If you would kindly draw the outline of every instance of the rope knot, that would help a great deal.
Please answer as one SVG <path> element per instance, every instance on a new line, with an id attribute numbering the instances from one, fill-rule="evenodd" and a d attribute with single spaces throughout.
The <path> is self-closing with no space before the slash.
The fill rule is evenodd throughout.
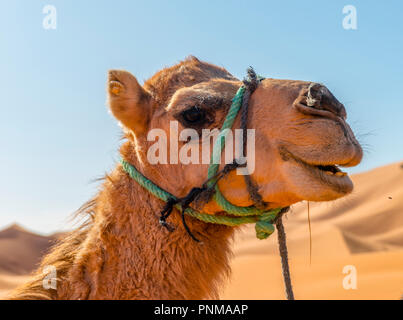
<path id="1" fill-rule="evenodd" d="M 253 68 L 253 67 L 250 66 L 247 70 L 247 76 L 243 81 L 244 84 L 247 89 L 252 93 L 254 92 L 258 85 L 258 77 L 256 73 Z"/>
<path id="2" fill-rule="evenodd" d="M 256 237 L 261 240 L 264 239 L 268 238 L 275 230 L 274 226 L 273 225 L 274 221 L 276 218 L 276 213 L 272 213 L 271 211 L 267 211 L 262 214 L 259 220 L 255 225 Z"/>
<path id="3" fill-rule="evenodd" d="M 178 204 L 178 200 L 170 197 L 164 206 L 160 214 L 159 222 L 161 226 L 165 227 L 169 232 L 173 232 L 175 230 L 174 229 L 171 225 L 166 222 L 166 220 L 170 215 L 172 212 L 174 205 Z"/>

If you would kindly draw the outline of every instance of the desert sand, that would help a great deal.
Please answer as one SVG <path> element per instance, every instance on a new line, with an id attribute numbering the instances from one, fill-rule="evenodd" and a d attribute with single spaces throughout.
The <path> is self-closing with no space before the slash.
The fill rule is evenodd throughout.
<path id="1" fill-rule="evenodd" d="M 403 293 L 403 168 L 400 163 L 396 163 L 352 176 L 355 186 L 354 192 L 349 196 L 330 203 L 310 203 L 310 211 L 312 234 L 312 259 L 310 264 L 309 235 L 307 216 L 307 202 L 294 205 L 284 220 L 287 236 L 291 273 L 296 299 L 400 299 Z M 253 226 L 243 228 L 238 234 L 234 242 L 234 256 L 232 264 L 232 276 L 222 291 L 221 299 L 285 299 L 284 288 L 282 280 L 280 259 L 278 255 L 276 233 L 266 240 L 256 240 Z M 19 284 L 27 279 L 28 273 L 34 269 L 42 254 L 54 240 L 55 236 L 46 237 L 34 234 L 17 225 L 13 225 L 0 232 L 0 297 Z M 357 289 L 343 289 L 344 266 L 354 266 L 357 277 Z"/>
<path id="2" fill-rule="evenodd" d="M 352 176 L 355 188 L 351 195 L 330 203 L 310 203 L 310 211 L 312 234 L 312 261 L 310 265 L 308 216 L 306 202 L 295 205 L 284 220 L 287 237 L 291 274 L 296 299 L 400 299 L 403 293 L 403 168 L 400 163 L 396 163 Z M 260 241 L 256 239 L 253 228 L 249 227 L 238 234 L 235 244 L 235 254 L 232 278 L 222 294 L 222 299 L 284 299 L 285 296 L 281 273 L 281 263 L 278 255 L 276 234 L 274 234 L 267 240 Z M 343 268 L 350 265 L 355 266 L 357 277 L 357 289 L 343 289 Z"/>
<path id="3" fill-rule="evenodd" d="M 13 224 L 0 231 L 0 298 L 4 298 L 7 292 L 11 290 L 28 279 L 31 272 L 34 271 L 40 261 L 41 257 L 50 247 L 60 235 L 59 233 L 48 236 L 39 235 L 29 231 L 17 224 Z"/>

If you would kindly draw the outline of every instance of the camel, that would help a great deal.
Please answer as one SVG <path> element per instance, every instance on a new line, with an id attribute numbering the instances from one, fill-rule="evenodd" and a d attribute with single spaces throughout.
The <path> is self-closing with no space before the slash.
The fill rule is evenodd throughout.
<path id="1" fill-rule="evenodd" d="M 214 299 L 219 297 L 220 289 L 230 274 L 231 244 L 236 227 L 203 222 L 187 216 L 187 226 L 201 242 L 193 241 L 189 236 L 182 222 L 180 212 L 175 208 L 167 220 L 174 230 L 169 230 L 159 223 L 159 214 L 166 203 L 158 199 L 132 179 L 119 162 L 113 171 L 107 174 L 96 196 L 80 208 L 78 213 L 86 217 L 85 222 L 50 250 L 29 282 L 12 292 L 10 299 Z M 250 98 L 248 128 L 255 128 L 255 170 L 251 175 L 267 208 L 283 208 L 304 200 L 313 201 L 329 201 L 345 196 L 353 190 L 350 177 L 339 168 L 354 166 L 361 162 L 363 151 L 346 121 L 346 110 L 324 85 L 304 81 L 263 79 Z M 201 61 L 194 57 L 189 57 L 175 65 L 161 70 L 141 85 L 131 73 L 121 70 L 109 70 L 107 85 L 108 104 L 111 112 L 121 125 L 125 138 L 120 148 L 121 157 L 140 171 L 143 175 L 163 189 L 178 197 L 184 197 L 193 187 L 203 185 L 209 164 L 150 164 L 147 158 L 147 151 L 153 142 L 148 141 L 147 134 L 152 128 L 160 128 L 169 134 L 169 122 L 177 119 L 180 129 L 220 128 L 233 98 L 242 83 L 223 68 Z M 224 197 L 236 206 L 244 207 L 253 205 L 243 177 L 232 171 L 217 183 Z M 43 287 L 45 266 L 54 266 L 57 273 L 57 289 Z M 212 198 L 200 210 L 211 215 L 223 215 L 219 207 Z M 232 128 L 240 128 L 239 114 Z"/>

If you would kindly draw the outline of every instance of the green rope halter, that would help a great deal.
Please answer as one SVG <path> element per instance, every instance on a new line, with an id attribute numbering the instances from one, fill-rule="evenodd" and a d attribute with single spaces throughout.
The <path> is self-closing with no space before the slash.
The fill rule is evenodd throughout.
<path id="1" fill-rule="evenodd" d="M 251 223 L 255 223 L 256 237 L 259 239 L 265 239 L 271 235 L 274 231 L 273 223 L 281 208 L 272 209 L 267 211 L 258 209 L 254 206 L 244 207 L 236 206 L 229 202 L 222 194 L 216 183 L 215 188 L 214 199 L 218 205 L 228 215 L 224 216 L 219 216 L 203 213 L 195 210 L 189 207 L 185 209 L 184 213 L 203 222 L 233 226 L 237 226 Z M 208 186 L 214 185 L 215 181 L 213 178 L 216 174 L 220 165 L 214 161 L 221 153 L 224 146 L 227 133 L 232 126 L 237 115 L 242 105 L 245 87 L 241 86 L 234 97 L 228 113 L 225 119 L 219 135 L 215 142 L 208 172 Z M 176 197 L 159 187 L 140 173 L 136 168 L 122 158 L 121 163 L 123 168 L 129 175 L 133 179 L 157 198 L 166 202 L 171 198 L 176 199 Z M 175 206 L 178 210 L 182 210 L 182 206 L 178 202 Z"/>

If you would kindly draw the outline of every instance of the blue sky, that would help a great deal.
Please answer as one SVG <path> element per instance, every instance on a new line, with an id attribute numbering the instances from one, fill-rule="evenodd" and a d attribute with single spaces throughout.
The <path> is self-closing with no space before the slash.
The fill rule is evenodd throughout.
<path id="1" fill-rule="evenodd" d="M 324 83 L 347 106 L 349 122 L 367 151 L 362 164 L 349 171 L 358 172 L 403 159 L 403 102 L 403 1 L 396 1 L 256 1 L 122 1 L 13 0 L 0 2 L 0 86 L 1 90 L 0 145 L 0 227 L 16 221 L 36 231 L 48 232 L 69 227 L 67 217 L 95 192 L 98 184 L 92 181 L 111 169 L 118 157 L 120 130 L 107 111 L 105 104 L 105 83 L 107 70 L 113 68 L 126 68 L 142 81 L 164 66 L 172 65 L 190 54 L 202 59 L 225 67 L 236 76 L 243 77 L 246 68 L 251 64 L 261 74 L 268 77 L 306 80 Z M 358 30 L 346 30 L 342 28 L 343 6 L 353 4 L 357 10 Z M 46 30 L 42 27 L 43 7 L 49 3 L 57 8 L 57 30 Z"/>

